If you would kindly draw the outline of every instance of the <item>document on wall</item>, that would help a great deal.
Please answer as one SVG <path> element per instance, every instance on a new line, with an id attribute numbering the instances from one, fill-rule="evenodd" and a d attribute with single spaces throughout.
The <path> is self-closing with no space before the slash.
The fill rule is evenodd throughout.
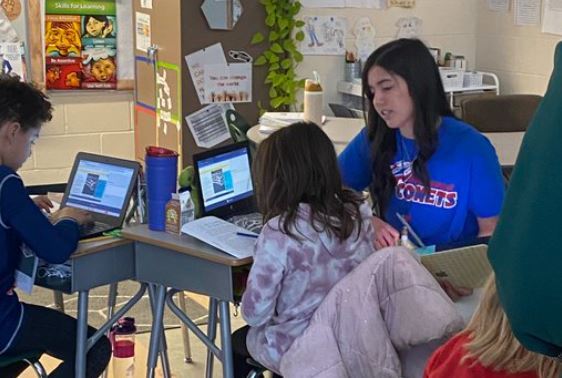
<path id="1" fill-rule="evenodd" d="M 238 258 L 243 258 L 253 256 L 254 249 L 258 234 L 249 231 L 234 224 L 213 216 L 206 216 L 193 221 L 189 222 L 182 226 L 182 233 L 192 236 L 225 252 Z"/>
<path id="2" fill-rule="evenodd" d="M 345 0 L 302 0 L 300 1 L 303 7 L 308 8 L 344 8 L 345 6 Z"/>
<path id="3" fill-rule="evenodd" d="M 224 116 L 227 108 L 233 109 L 232 104 L 211 104 L 185 117 L 185 119 L 197 145 L 198 146 L 204 148 L 210 148 L 230 138 L 230 134 Z"/>
<path id="4" fill-rule="evenodd" d="M 138 12 L 136 12 L 135 17 L 136 48 L 137 49 L 146 53 L 151 45 L 151 19 L 149 14 Z"/>
<path id="5" fill-rule="evenodd" d="M 510 0 L 488 0 L 488 9 L 492 11 L 501 12 L 507 13 L 509 10 L 509 6 Z"/>
<path id="6" fill-rule="evenodd" d="M 185 56 L 186 63 L 187 65 L 199 99 L 200 103 L 205 104 L 205 68 L 207 65 L 218 64 L 226 65 L 227 63 L 223 48 L 221 43 L 217 43 L 206 48 L 197 51 Z"/>
<path id="7" fill-rule="evenodd" d="M 233 103 L 243 103 L 252 101 L 252 63 L 232 63 L 228 64 L 214 64 L 206 65 L 204 69 L 204 76 L 205 98 L 204 103 L 228 102 Z"/>
<path id="8" fill-rule="evenodd" d="M 544 33 L 550 33 L 555 34 L 562 35 L 562 0 L 545 0 L 545 3 L 543 16 L 542 31 Z"/>
<path id="9" fill-rule="evenodd" d="M 541 0 L 514 0 L 514 9 L 515 25 L 520 26 L 527 26 L 538 25 L 540 22 L 541 4 Z"/>

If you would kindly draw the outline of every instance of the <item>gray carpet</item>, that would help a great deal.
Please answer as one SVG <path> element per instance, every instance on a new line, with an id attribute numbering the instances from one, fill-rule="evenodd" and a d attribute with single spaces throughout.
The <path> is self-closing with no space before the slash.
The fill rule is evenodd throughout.
<path id="1" fill-rule="evenodd" d="M 90 291 L 89 300 L 89 304 L 88 323 L 94 327 L 98 327 L 107 320 L 107 298 L 109 291 L 109 286 L 103 286 Z M 143 297 L 126 315 L 134 317 L 138 332 L 145 332 L 150 331 L 152 318 L 151 314 L 149 301 L 147 292 Z M 24 293 L 18 292 L 18 295 L 21 301 L 25 302 L 54 308 L 54 302 L 53 291 L 35 286 L 31 296 Z M 116 310 L 126 303 L 138 290 L 139 284 L 133 281 L 126 281 L 119 283 Z M 207 315 L 207 310 L 196 302 L 187 297 L 186 298 L 187 315 L 192 319 L 196 319 L 201 317 Z M 64 295 L 65 312 L 72 316 L 76 316 L 78 294 Z M 180 321 L 166 306 L 164 316 L 164 324 L 166 328 L 180 327 Z"/>

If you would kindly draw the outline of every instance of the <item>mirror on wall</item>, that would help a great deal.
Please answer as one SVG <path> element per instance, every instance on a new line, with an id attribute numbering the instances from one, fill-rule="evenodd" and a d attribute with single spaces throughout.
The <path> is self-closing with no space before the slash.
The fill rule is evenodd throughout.
<path id="1" fill-rule="evenodd" d="M 204 15 L 210 28 L 216 30 L 232 30 L 242 15 L 243 8 L 240 0 L 205 0 L 201 6 Z"/>

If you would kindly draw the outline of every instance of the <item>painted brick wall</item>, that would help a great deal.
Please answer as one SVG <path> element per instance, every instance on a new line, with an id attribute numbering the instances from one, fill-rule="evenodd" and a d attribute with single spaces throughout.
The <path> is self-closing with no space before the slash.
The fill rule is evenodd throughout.
<path id="1" fill-rule="evenodd" d="M 41 135 L 34 148 L 32 155 L 19 172 L 26 185 L 33 185 L 65 182 L 68 178 L 76 152 L 83 151 L 130 159 L 134 159 L 133 112 L 132 104 L 133 98 L 132 92 L 85 92 L 83 93 L 48 93 L 54 106 L 53 120 L 42 128 Z"/>

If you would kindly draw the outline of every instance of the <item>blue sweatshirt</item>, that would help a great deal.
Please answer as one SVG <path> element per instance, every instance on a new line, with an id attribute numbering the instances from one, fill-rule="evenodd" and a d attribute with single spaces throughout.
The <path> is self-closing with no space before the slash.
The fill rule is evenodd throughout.
<path id="1" fill-rule="evenodd" d="M 22 244 L 26 245 L 35 252 L 38 257 L 50 263 L 61 263 L 67 260 L 76 248 L 79 238 L 79 226 L 74 220 L 66 219 L 60 219 L 56 225 L 52 225 L 30 198 L 27 194 L 21 178 L 10 168 L 0 164 L 0 355 L 8 349 L 20 327 L 23 316 L 23 307 L 20 303 L 16 294 L 13 290 L 14 282 L 14 274 L 20 259 Z"/>

